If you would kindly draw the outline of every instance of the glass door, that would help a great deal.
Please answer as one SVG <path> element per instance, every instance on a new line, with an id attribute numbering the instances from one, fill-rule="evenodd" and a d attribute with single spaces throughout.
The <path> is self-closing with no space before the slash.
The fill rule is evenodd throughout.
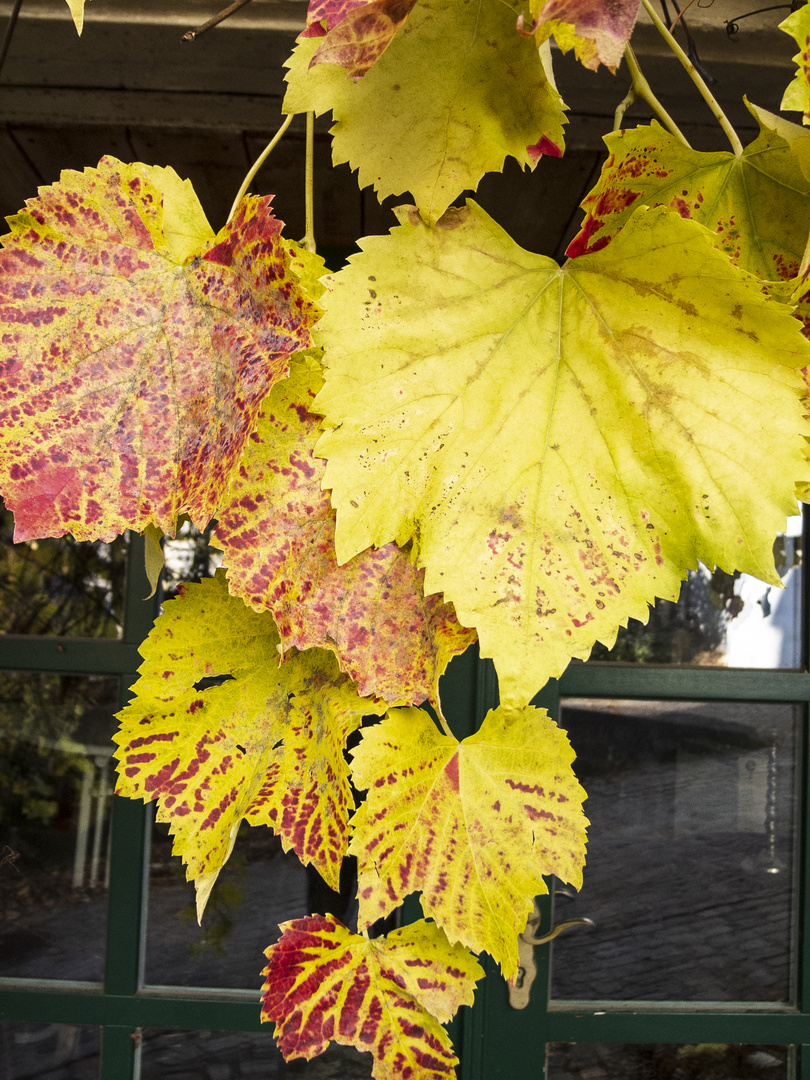
<path id="1" fill-rule="evenodd" d="M 659 604 L 646 627 L 630 624 L 610 651 L 598 646 L 588 663 L 573 663 L 557 686 L 547 688 L 541 699 L 569 735 L 577 755 L 575 769 L 589 796 L 584 809 L 590 820 L 588 858 L 581 893 L 551 882 L 551 896 L 540 898 L 541 935 L 560 923 L 577 922 L 549 944 L 533 948 L 535 972 L 525 1008 L 513 1008 L 507 988 L 492 967 L 471 1015 L 463 1018 L 463 1077 L 476 1080 L 809 1080 L 810 1036 L 808 961 L 808 774 L 807 575 L 802 573 L 802 525 L 797 517 L 775 547 L 784 590 L 700 569 L 690 576 L 678 604 Z M 492 691 L 483 663 L 479 669 L 479 711 Z"/>

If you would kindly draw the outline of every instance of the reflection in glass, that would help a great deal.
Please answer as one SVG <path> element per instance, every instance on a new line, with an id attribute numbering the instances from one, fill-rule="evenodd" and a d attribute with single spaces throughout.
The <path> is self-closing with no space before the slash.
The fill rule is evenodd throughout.
<path id="1" fill-rule="evenodd" d="M 373 1061 L 370 1053 L 361 1053 L 353 1048 L 331 1044 L 325 1053 L 309 1061 L 301 1059 L 285 1063 L 272 1038 L 273 1025 L 268 1025 L 267 1030 L 257 1033 L 213 1031 L 181 1031 L 144 1029 L 142 1048 L 141 1080 L 212 1080 L 240 1080 L 245 1076 L 265 1079 L 299 1077 L 303 1080 L 370 1080 Z"/>
<path id="2" fill-rule="evenodd" d="M 146 963 L 146 982 L 151 985 L 203 986 L 258 990 L 263 982 L 261 972 L 266 963 L 263 951 L 278 939 L 278 922 L 303 917 L 316 909 L 309 894 L 309 877 L 296 856 L 283 854 L 280 841 L 267 827 L 250 827 L 244 822 L 229 860 L 221 872 L 209 898 L 201 927 L 196 921 L 194 884 L 185 881 L 185 870 L 179 859 L 171 855 L 171 840 L 164 825 L 155 825 L 150 860 L 150 881 Z"/>
<path id="3" fill-rule="evenodd" d="M 596 925 L 556 939 L 552 947 L 552 994 L 556 999 L 584 999 L 790 1002 L 792 998 L 794 859 L 800 706 L 739 703 L 697 703 L 564 699 L 561 722 L 577 754 L 575 770 L 589 796 L 584 809 L 592 824 L 583 888 L 579 894 L 557 889 L 554 920 L 588 916 Z"/>
<path id="4" fill-rule="evenodd" d="M 3 1080 L 98 1080 L 100 1065 L 100 1041 L 98 1028 L 49 1023 L 15 1022 L 0 1022 L 0 1058 Z"/>
<path id="5" fill-rule="evenodd" d="M 33 540 L 17 544 L 12 543 L 13 518 L 0 501 L 0 633 L 92 637 L 121 637 L 126 553 L 126 538 L 120 537 L 110 543 L 96 542 L 78 543 L 69 538 Z"/>
<path id="6" fill-rule="evenodd" d="M 590 660 L 661 664 L 686 664 L 748 668 L 799 668 L 801 664 L 801 516 L 789 518 L 787 534 L 778 538 L 774 548 L 775 566 L 785 588 L 770 586 L 746 575 L 730 575 L 718 570 L 712 573 L 702 566 L 689 573 L 676 603 L 661 600 L 656 603 L 646 624 L 631 619 L 626 628 L 620 629 L 615 645 L 609 650 L 599 642 L 593 649 Z"/>
<path id="7" fill-rule="evenodd" d="M 702 1044 L 698 1045 L 656 1044 L 618 1044 L 598 1043 L 556 1044 L 548 1044 L 547 1080 L 791 1080 L 793 1073 L 793 1048 L 776 1045 Z"/>
<path id="8" fill-rule="evenodd" d="M 164 538 L 162 543 L 165 563 L 161 579 L 161 588 L 163 599 L 168 599 L 176 595 L 179 587 L 183 582 L 196 581 L 213 576 L 223 560 L 222 552 L 210 545 L 216 523 L 212 522 L 201 532 L 189 520 L 181 520 L 175 538 Z"/>
<path id="9" fill-rule="evenodd" d="M 113 786 L 112 751 L 113 714 L 117 706 L 118 682 L 114 677 L 65 676 L 0 671 L 0 976 L 97 980 L 102 977 L 106 915 L 106 868 L 109 837 L 109 805 Z"/>

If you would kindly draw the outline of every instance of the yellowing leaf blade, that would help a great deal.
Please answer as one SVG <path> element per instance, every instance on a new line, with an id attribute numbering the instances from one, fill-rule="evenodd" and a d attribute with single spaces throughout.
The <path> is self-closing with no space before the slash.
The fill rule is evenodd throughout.
<path id="1" fill-rule="evenodd" d="M 307 411 L 323 381 L 314 361 L 292 362 L 290 378 L 276 385 L 266 401 L 219 516 L 214 542 L 225 552 L 231 590 L 257 611 L 270 610 L 276 622 L 285 648 L 328 648 L 335 652 L 342 669 L 357 683 L 361 695 L 374 695 L 390 702 L 420 703 L 428 699 L 438 705 L 438 682 L 450 659 L 473 643 L 476 633 L 459 625 L 451 606 L 423 592 L 424 573 L 416 568 L 408 552 L 393 544 L 365 551 L 339 568 L 334 551 L 334 512 L 322 485 L 325 463 L 312 453 L 320 432 L 318 418 Z"/>
<path id="2" fill-rule="evenodd" d="M 354 818 L 350 852 L 358 856 L 358 894 L 361 924 L 368 925 L 392 910 L 409 894 L 420 890 L 423 912 L 437 921 L 451 941 L 459 941 L 476 951 L 487 950 L 499 961 L 507 979 L 517 973 L 517 935 L 524 929 L 535 896 L 547 890 L 542 876 L 552 874 L 579 887 L 585 851 L 585 819 L 581 807 L 584 794 L 570 768 L 574 755 L 566 737 L 541 709 L 498 709 L 488 714 L 478 733 L 460 743 L 440 733 L 425 712 L 414 709 L 392 710 L 381 724 L 365 731 L 360 747 L 353 752 L 352 773 L 356 786 L 370 790 Z"/>
<path id="3" fill-rule="evenodd" d="M 380 199 L 409 190 L 425 218 L 435 221 L 462 190 L 475 189 L 485 172 L 502 170 L 507 155 L 533 168 L 542 153 L 561 155 L 563 144 L 563 104 L 546 75 L 535 44 L 515 33 L 514 14 L 498 0 L 421 0 L 383 55 L 359 81 L 353 83 L 341 69 L 328 64 L 311 65 L 319 40 L 300 39 L 288 64 L 288 89 L 284 103 L 284 112 L 333 112 L 333 159 L 336 164 L 348 161 L 357 170 L 360 187 L 372 184 Z M 396 140 L 380 140 L 380 130 L 397 131 Z M 441 78 L 424 78 L 424 72 L 442 71 Z"/>
<path id="4" fill-rule="evenodd" d="M 215 238 L 191 189 L 174 172 L 105 158 L 96 169 L 63 173 L 59 183 L 43 189 L 11 223 L 0 257 L 0 366 L 4 384 L 0 412 L 0 489 L 15 515 L 17 540 L 71 533 L 78 539 L 111 539 L 128 527 L 141 532 L 150 524 L 173 536 L 178 515 L 186 513 L 202 528 L 214 514 L 268 388 L 287 374 L 289 354 L 310 344 L 309 328 L 319 314 L 291 269 L 268 199 L 248 198 Z"/>
<path id="5" fill-rule="evenodd" d="M 604 138 L 610 154 L 599 180 L 582 204 L 587 213 L 582 229 L 569 246 L 567 255 L 575 256 L 600 250 L 613 238 L 640 204 L 669 207 L 685 218 L 691 218 L 718 234 L 715 243 L 736 265 L 767 280 L 788 279 L 795 276 L 803 254 L 810 214 L 810 184 L 790 143 L 783 135 L 793 126 L 782 120 L 776 127 L 769 122 L 778 119 L 752 107 L 761 129 L 758 138 L 746 147 L 740 158 L 728 152 L 702 153 L 687 147 L 656 123 L 610 134 Z"/>
<path id="6" fill-rule="evenodd" d="M 806 366 L 810 352 L 789 309 L 764 298 L 759 281 L 738 271 L 713 247 L 712 233 L 663 209 L 638 211 L 605 250 L 558 265 L 520 249 L 473 203 L 438 229 L 429 230 L 412 219 L 386 237 L 365 239 L 363 252 L 335 277 L 318 337 L 326 350 L 327 380 L 315 403 L 328 429 L 316 449 L 328 459 L 325 482 L 338 513 L 336 547 L 340 561 L 371 544 L 415 539 L 428 590 L 443 591 L 464 624 L 477 627 L 483 654 L 495 658 L 504 703 L 524 705 L 549 677 L 561 674 L 571 656 L 587 656 L 596 639 L 611 644 L 619 625 L 631 617 L 644 620 L 653 597 L 677 598 L 680 578 L 699 561 L 773 580 L 772 540 L 794 508 L 794 483 L 806 474 L 801 451 L 806 427 L 795 369 Z M 371 277 L 377 294 L 374 306 L 366 306 Z"/>
<path id="7" fill-rule="evenodd" d="M 374 1054 L 373 1076 L 378 1080 L 444 1080 L 455 1076 L 456 1057 L 440 1021 L 449 1020 L 461 1004 L 472 1004 L 474 983 L 484 972 L 464 948 L 450 945 L 439 927 L 422 921 L 397 930 L 385 937 L 372 940 L 351 933 L 332 916 L 312 916 L 283 924 L 281 941 L 267 950 L 268 964 L 264 971 L 262 1020 L 276 1022 L 276 1039 L 286 1060 L 302 1057 L 308 1060 L 325 1050 L 330 1040 Z"/>
<path id="8" fill-rule="evenodd" d="M 337 889 L 340 863 L 347 844 L 347 819 L 352 800 L 343 752 L 348 735 L 375 706 L 360 698 L 329 654 L 314 650 L 279 661 L 278 636 L 270 615 L 254 613 L 228 593 L 223 572 L 214 579 L 185 587 L 182 598 L 171 600 L 141 649 L 145 658 L 132 702 L 119 714 L 121 729 L 115 737 L 119 767 L 118 793 L 147 801 L 159 799 L 158 820 L 170 823 L 175 852 L 188 864 L 188 879 L 200 879 L 208 890 L 228 856 L 240 821 L 269 825 L 304 862 L 313 864 L 330 884 Z M 222 678 L 221 684 L 198 689 L 201 679 Z"/>

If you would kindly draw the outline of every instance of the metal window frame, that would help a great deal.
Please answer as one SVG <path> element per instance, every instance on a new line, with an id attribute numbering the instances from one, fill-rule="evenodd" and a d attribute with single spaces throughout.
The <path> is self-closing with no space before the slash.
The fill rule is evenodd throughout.
<path id="1" fill-rule="evenodd" d="M 536 949 L 538 971 L 528 1009 L 519 1012 L 509 1008 L 505 985 L 490 958 L 483 958 L 488 977 L 478 989 L 474 1008 L 461 1010 L 451 1032 L 461 1059 L 458 1080 L 543 1080 L 547 1042 L 682 1043 L 740 1043 L 788 1044 L 797 1047 L 796 1080 L 810 1080 L 810 801 L 809 653 L 810 571 L 803 574 L 803 671 L 738 671 L 726 669 L 677 669 L 608 664 L 572 664 L 559 682 L 548 685 L 535 701 L 558 717 L 560 696 L 780 702 L 803 703 L 798 985 L 797 1007 L 776 1005 L 726 1006 L 721 1004 L 584 1002 L 549 1002 L 550 947 Z M 136 1080 L 139 1072 L 140 1030 L 148 1027 L 256 1032 L 262 1030 L 255 991 L 144 986 L 149 844 L 148 807 L 114 795 L 104 984 L 0 978 L 0 1019 L 98 1026 L 103 1031 L 100 1080 Z M 0 637 L 0 669 L 78 674 L 116 674 L 120 680 L 120 705 L 126 703 L 141 660 L 137 647 L 151 629 L 155 608 L 141 599 L 147 594 L 142 537 L 131 536 L 127 563 L 124 632 L 119 640 L 95 640 Z M 451 725 L 459 738 L 477 729 L 488 710 L 498 704 L 494 667 L 472 650 L 451 669 L 443 692 Z M 540 908 L 546 925 L 550 916 L 550 897 L 543 897 Z M 810 531 L 805 514 L 804 552 L 810 551 Z"/>

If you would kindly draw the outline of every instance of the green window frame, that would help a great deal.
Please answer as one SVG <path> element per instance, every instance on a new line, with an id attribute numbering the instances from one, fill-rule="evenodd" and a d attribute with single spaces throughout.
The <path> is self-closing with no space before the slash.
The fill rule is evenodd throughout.
<path id="1" fill-rule="evenodd" d="M 458 1014 L 452 1033 L 461 1061 L 458 1080 L 542 1080 L 548 1042 L 645 1043 L 736 1043 L 785 1044 L 797 1047 L 795 1080 L 810 1080 L 810 713 L 810 572 L 802 575 L 802 670 L 745 670 L 600 664 L 572 664 L 560 680 L 546 687 L 536 701 L 558 718 L 561 697 L 799 703 L 802 709 L 798 958 L 797 1004 L 755 1004 L 744 1009 L 711 1004 L 581 1003 L 549 1002 L 550 946 L 535 949 L 538 972 L 526 1010 L 510 1009 L 505 984 L 488 958 L 483 961 L 489 977 L 479 986 L 474 1007 Z M 269 1043 L 272 1028 L 261 1025 L 255 991 L 143 986 L 146 929 L 150 811 L 147 806 L 113 795 L 106 957 L 103 985 L 58 980 L 0 979 L 0 1020 L 93 1025 L 103 1030 L 100 1080 L 136 1080 L 139 1072 L 140 1032 L 146 1028 L 266 1032 Z M 142 537 L 132 536 L 128 549 L 123 635 L 117 641 L 0 636 L 0 670 L 117 675 L 120 681 L 120 704 L 124 704 L 140 663 L 138 647 L 152 625 L 156 605 L 142 599 L 148 593 Z M 443 695 L 454 730 L 460 738 L 476 730 L 488 709 L 497 704 L 497 685 L 492 664 L 471 650 L 450 669 Z M 544 927 L 551 921 L 551 897 L 539 898 Z M 802 550 L 810 551 L 810 518 L 806 512 Z"/>

